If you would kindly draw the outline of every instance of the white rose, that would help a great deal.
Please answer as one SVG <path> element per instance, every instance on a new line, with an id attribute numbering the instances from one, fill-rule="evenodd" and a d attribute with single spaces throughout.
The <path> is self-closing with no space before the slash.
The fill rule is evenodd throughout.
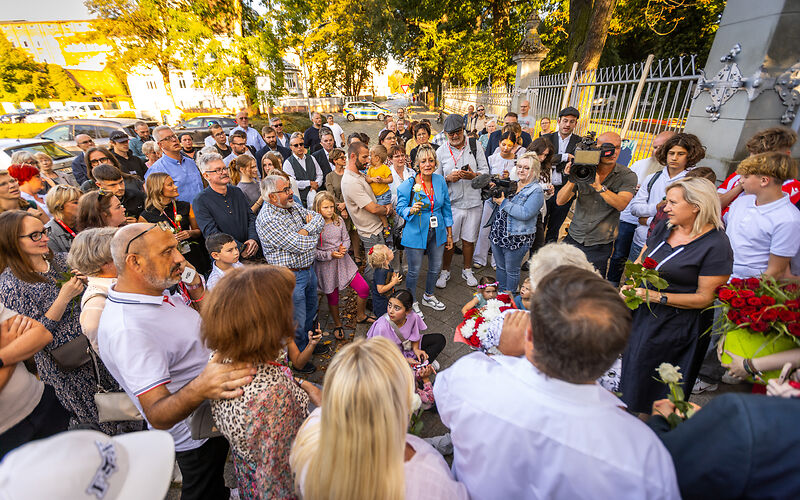
<path id="1" fill-rule="evenodd" d="M 470 319 L 465 321 L 461 329 L 461 333 L 464 338 L 469 338 L 472 336 L 475 326 L 475 319 Z"/>
<path id="2" fill-rule="evenodd" d="M 420 406 L 421 408 L 422 403 L 421 399 L 418 393 L 414 392 L 413 397 L 412 395 L 411 408 L 412 414 L 419 410 Z"/>
<path id="3" fill-rule="evenodd" d="M 661 363 L 657 369 L 658 374 L 663 381 L 667 383 L 679 383 L 682 378 L 682 374 L 680 372 L 680 367 L 667 363 Z"/>
<path id="4" fill-rule="evenodd" d="M 413 189 L 414 192 L 418 193 L 422 191 L 423 187 L 421 184 L 417 183 L 418 184 L 414 184 Z"/>

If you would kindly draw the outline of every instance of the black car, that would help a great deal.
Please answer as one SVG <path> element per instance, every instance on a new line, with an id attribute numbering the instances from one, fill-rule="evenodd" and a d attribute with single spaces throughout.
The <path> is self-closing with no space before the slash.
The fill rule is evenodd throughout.
<path id="1" fill-rule="evenodd" d="M 0 116 L 0 123 L 20 123 L 24 121 L 25 117 L 39 110 L 35 109 L 18 109 L 13 112 L 1 115 Z"/>
<path id="2" fill-rule="evenodd" d="M 215 123 L 220 125 L 227 135 L 238 125 L 232 116 L 214 115 L 208 115 L 194 117 L 179 123 L 172 127 L 178 137 L 186 132 L 191 133 L 195 147 L 203 147 L 205 144 L 205 140 L 210 134 L 209 127 Z"/>

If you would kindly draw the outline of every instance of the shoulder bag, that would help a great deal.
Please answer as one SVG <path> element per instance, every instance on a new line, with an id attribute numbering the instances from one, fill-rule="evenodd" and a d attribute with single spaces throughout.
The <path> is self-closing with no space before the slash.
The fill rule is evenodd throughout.
<path id="1" fill-rule="evenodd" d="M 94 399 L 98 412 L 99 422 L 130 421 L 142 421 L 143 417 L 128 395 L 124 392 L 112 392 L 102 387 L 100 380 L 99 366 L 96 359 L 96 355 L 90 346 L 87 346 L 87 352 L 93 364 L 97 383 Z"/>
<path id="2" fill-rule="evenodd" d="M 388 316 L 388 314 L 385 315 L 387 321 L 392 327 L 397 337 L 401 342 L 402 348 L 404 352 L 412 351 L 413 347 L 412 342 L 404 337 L 401 332 L 399 328 Z"/>

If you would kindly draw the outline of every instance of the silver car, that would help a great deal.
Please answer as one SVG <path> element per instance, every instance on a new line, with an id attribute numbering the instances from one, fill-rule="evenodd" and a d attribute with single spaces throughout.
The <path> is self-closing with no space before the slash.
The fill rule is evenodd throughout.
<path id="1" fill-rule="evenodd" d="M 37 139 L 0 139 L 0 169 L 7 169 L 11 162 L 11 158 L 14 153 L 18 151 L 25 151 L 35 154 L 40 152 L 48 154 L 53 160 L 54 165 L 53 168 L 57 170 L 65 168 L 71 170 L 71 164 L 75 156 L 70 152 L 49 140 Z"/>
<path id="2" fill-rule="evenodd" d="M 93 138 L 96 145 L 108 147 L 110 133 L 117 131 L 123 131 L 131 138 L 136 137 L 133 126 L 139 119 L 116 118 L 114 119 L 73 119 L 64 121 L 52 126 L 35 136 L 40 139 L 50 139 L 69 151 L 81 152 L 74 137 L 81 134 L 86 134 Z M 143 120 L 151 129 L 158 124 L 154 121 Z"/>

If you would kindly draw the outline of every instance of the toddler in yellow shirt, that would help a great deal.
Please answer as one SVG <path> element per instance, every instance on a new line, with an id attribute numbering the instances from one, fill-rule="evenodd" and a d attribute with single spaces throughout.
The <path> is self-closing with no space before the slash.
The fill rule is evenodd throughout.
<path id="1" fill-rule="evenodd" d="M 393 180 L 393 178 L 390 167 L 385 163 L 388 157 L 388 153 L 385 147 L 381 145 L 375 145 L 370 150 L 370 165 L 367 170 L 366 176 L 366 180 L 370 185 L 376 197 L 376 200 L 379 205 L 392 205 L 392 194 L 389 185 Z M 388 218 L 385 216 L 380 216 L 384 229 L 384 237 L 388 238 L 391 234 Z"/>

